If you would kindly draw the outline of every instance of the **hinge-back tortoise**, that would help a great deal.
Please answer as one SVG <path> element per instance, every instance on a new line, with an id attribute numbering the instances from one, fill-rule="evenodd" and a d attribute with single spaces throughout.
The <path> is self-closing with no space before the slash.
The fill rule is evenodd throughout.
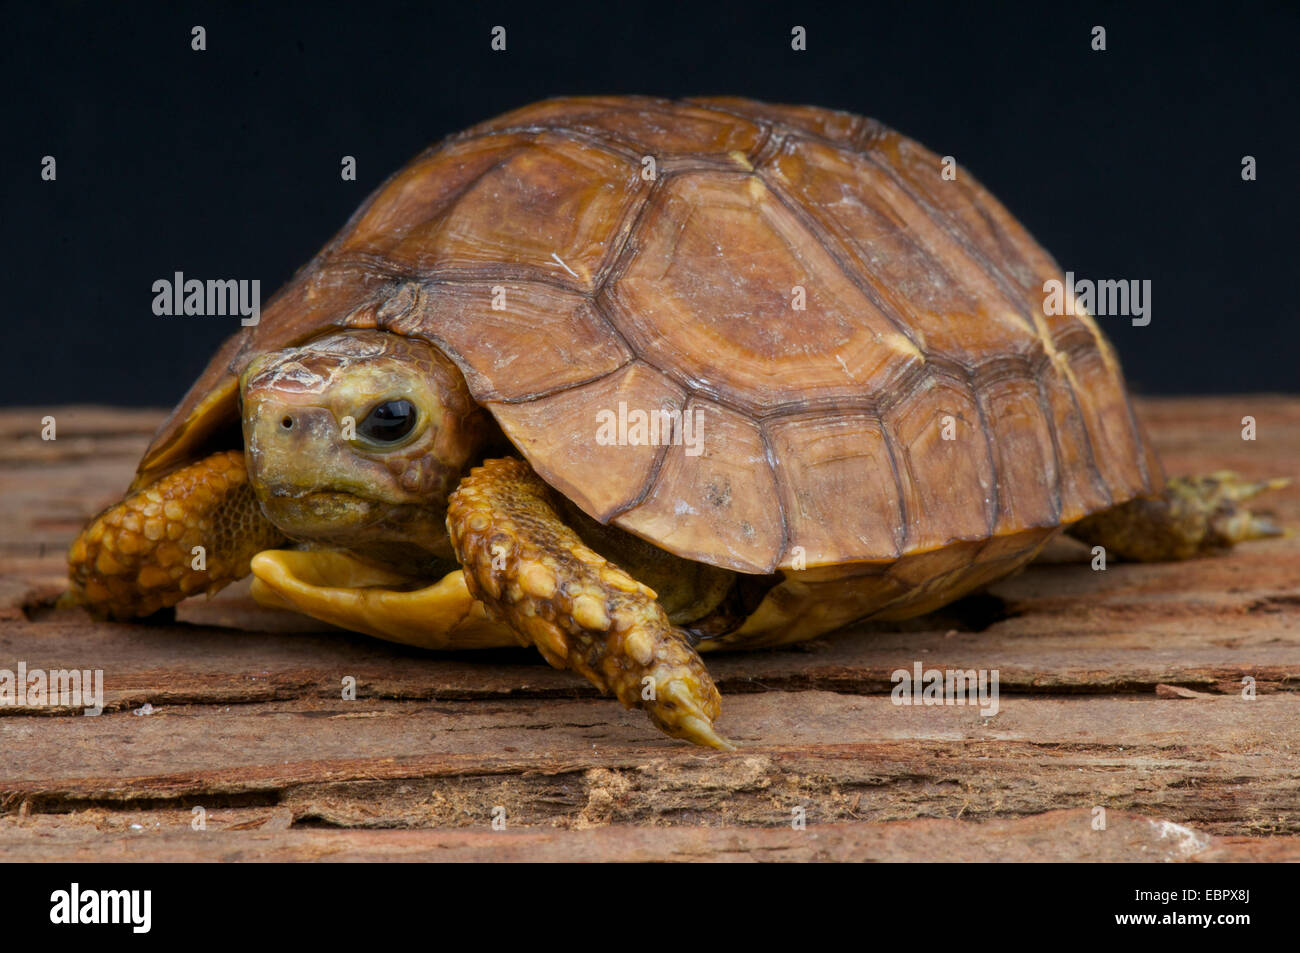
<path id="1" fill-rule="evenodd" d="M 720 698 L 696 650 L 804 641 L 860 618 L 899 619 L 926 613 L 1020 568 L 1062 527 L 1123 557 L 1176 559 L 1278 530 L 1236 504 L 1271 484 L 1246 484 L 1229 475 L 1167 483 L 1129 403 L 1114 352 L 1087 313 L 1044 314 L 1044 281 L 1061 277 L 1056 264 L 994 198 L 964 172 L 946 178 L 936 155 L 874 121 L 845 113 L 732 99 L 589 98 L 542 101 L 444 140 L 389 179 L 264 310 L 261 322 L 229 339 L 150 445 L 127 499 L 97 516 L 70 550 L 72 597 L 102 616 L 140 617 L 253 572 L 257 598 L 373 635 L 436 648 L 533 644 L 552 665 L 577 671 L 675 736 L 726 748 L 713 726 Z"/>

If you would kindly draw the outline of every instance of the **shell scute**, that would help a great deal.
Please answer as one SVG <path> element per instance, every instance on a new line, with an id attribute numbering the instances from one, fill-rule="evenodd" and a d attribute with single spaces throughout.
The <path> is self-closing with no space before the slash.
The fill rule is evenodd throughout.
<path id="1" fill-rule="evenodd" d="M 462 367 L 475 398 L 484 402 L 533 400 L 610 374 L 634 360 L 634 354 L 590 299 L 544 283 L 515 281 L 501 284 L 495 282 L 459 281 L 422 285 L 419 302 L 395 319 L 380 323 L 380 328 L 400 334 L 426 337 Z M 507 340 L 513 343 L 508 349 L 500 345 Z"/>
<path id="2" fill-rule="evenodd" d="M 906 533 L 905 551 L 924 551 L 944 547 L 956 541 L 982 539 L 991 535 L 996 509 L 997 484 L 984 425 L 975 394 L 966 381 L 937 373 L 930 376 L 886 414 L 885 423 L 889 431 L 900 477 Z"/>
<path id="3" fill-rule="evenodd" d="M 526 275 L 582 291 L 594 290 L 604 262 L 619 250 L 619 228 L 648 189 L 637 166 L 621 155 L 553 134 L 540 134 L 526 147 L 510 154 L 472 181 L 441 218 L 426 225 L 427 234 L 417 234 L 414 246 L 431 271 L 441 275 L 463 274 L 475 277 Z"/>
<path id="4" fill-rule="evenodd" d="M 785 547 L 783 511 L 760 426 L 747 415 L 696 396 L 687 403 L 682 416 L 691 416 L 702 439 L 692 447 L 685 441 L 668 445 L 657 480 L 644 501 L 619 515 L 617 524 L 682 556 L 741 571 L 773 571 Z"/>
<path id="5" fill-rule="evenodd" d="M 759 417 L 784 408 L 865 403 L 900 380 L 922 358 L 916 348 L 860 290 L 793 212 L 755 176 L 724 173 L 692 173 L 678 176 L 667 182 L 639 225 L 635 254 L 602 294 L 611 318 L 642 358 L 678 377 L 690 388 Z"/>
<path id="6" fill-rule="evenodd" d="M 793 546 L 802 550 L 783 553 L 783 562 L 799 560 L 810 567 L 836 562 L 846 539 L 853 539 L 863 551 L 882 554 L 885 559 L 902 552 L 904 532 L 899 485 L 882 420 L 867 413 L 852 411 L 779 418 L 768 425 L 769 442 L 782 474 L 781 488 Z"/>

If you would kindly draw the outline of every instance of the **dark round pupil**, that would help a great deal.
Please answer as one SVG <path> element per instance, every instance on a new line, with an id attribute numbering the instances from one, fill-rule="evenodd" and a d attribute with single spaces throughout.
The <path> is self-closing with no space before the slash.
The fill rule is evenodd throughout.
<path id="1" fill-rule="evenodd" d="M 414 406 L 410 401 L 403 399 L 383 403 L 373 409 L 357 428 L 365 438 L 378 442 L 394 442 L 408 435 L 414 427 L 417 415 Z"/>

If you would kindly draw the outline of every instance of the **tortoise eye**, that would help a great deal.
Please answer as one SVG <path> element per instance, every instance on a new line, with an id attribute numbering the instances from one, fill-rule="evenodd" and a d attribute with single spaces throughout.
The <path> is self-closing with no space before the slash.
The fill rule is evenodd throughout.
<path id="1" fill-rule="evenodd" d="M 366 439 L 378 443 L 394 443 L 409 435 L 414 428 L 418 415 L 415 406 L 408 400 L 401 399 L 385 402 L 373 408 L 357 428 L 359 434 Z"/>

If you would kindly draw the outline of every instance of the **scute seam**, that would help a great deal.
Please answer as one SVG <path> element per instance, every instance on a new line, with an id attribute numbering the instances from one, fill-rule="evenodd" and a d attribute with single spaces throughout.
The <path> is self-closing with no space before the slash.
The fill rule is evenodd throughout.
<path id="1" fill-rule="evenodd" d="M 985 403 L 985 396 L 981 387 L 977 386 L 975 375 L 968 370 L 966 380 L 971 392 L 979 419 L 990 467 L 991 483 L 991 494 L 986 503 L 987 537 L 993 537 L 1000 516 L 1001 480 L 998 463 L 998 455 L 993 444 L 993 436 Z"/>
<path id="2" fill-rule="evenodd" d="M 818 243 L 834 262 L 841 274 L 869 300 L 893 327 L 921 353 L 923 361 L 928 360 L 925 350 L 915 339 L 902 314 L 890 303 L 883 301 L 869 283 L 863 281 L 857 269 L 849 267 L 843 256 L 839 240 L 830 235 L 810 216 L 805 208 L 786 194 L 780 186 L 763 175 L 763 167 L 756 167 L 755 172 L 763 181 L 765 185 Z"/>
<path id="3" fill-rule="evenodd" d="M 779 466 L 765 426 L 760 422 L 755 422 L 769 470 L 772 474 L 775 500 L 781 524 L 781 539 L 768 563 L 766 572 L 771 573 L 786 560 L 792 541 L 789 515 L 786 510 L 783 492 L 785 485 L 783 475 Z"/>

